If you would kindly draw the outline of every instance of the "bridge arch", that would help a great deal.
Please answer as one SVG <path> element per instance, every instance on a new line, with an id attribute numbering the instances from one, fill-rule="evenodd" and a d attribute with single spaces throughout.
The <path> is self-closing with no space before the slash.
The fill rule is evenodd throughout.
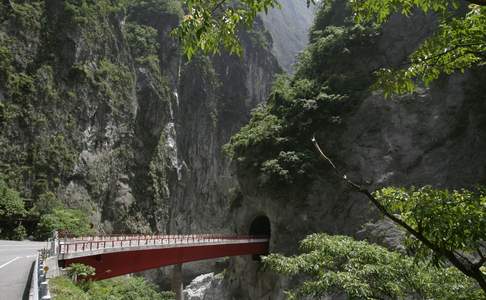
<path id="1" fill-rule="evenodd" d="M 249 231 L 249 235 L 256 236 L 263 236 L 268 237 L 269 240 L 271 237 L 271 223 L 269 218 L 265 215 L 259 215 L 254 218 L 253 219 L 250 225 Z M 260 261 L 260 255 L 253 255 L 253 260 Z M 267 254 L 269 253 L 265 253 L 263 254 Z"/>

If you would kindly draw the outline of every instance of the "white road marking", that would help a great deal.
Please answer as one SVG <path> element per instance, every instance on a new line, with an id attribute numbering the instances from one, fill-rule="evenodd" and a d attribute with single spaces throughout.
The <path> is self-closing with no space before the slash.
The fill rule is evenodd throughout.
<path id="1" fill-rule="evenodd" d="M 0 269 L 6 266 L 16 260 L 20 258 L 21 257 L 16 257 L 11 260 L 7 262 L 2 265 L 0 265 Z"/>

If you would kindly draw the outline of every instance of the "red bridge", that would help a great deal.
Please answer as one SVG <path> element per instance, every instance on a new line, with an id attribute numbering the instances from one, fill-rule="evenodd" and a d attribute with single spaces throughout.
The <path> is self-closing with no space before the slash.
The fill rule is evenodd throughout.
<path id="1" fill-rule="evenodd" d="M 96 275 L 91 279 L 98 280 L 170 265 L 178 265 L 187 262 L 230 256 L 245 255 L 256 255 L 268 253 L 269 237 L 265 236 L 249 235 L 251 236 L 199 234 L 201 235 L 126 235 L 85 237 L 73 239 L 61 239 L 56 246 L 60 266 L 66 267 L 74 263 L 80 263 L 92 266 L 96 269 Z"/>

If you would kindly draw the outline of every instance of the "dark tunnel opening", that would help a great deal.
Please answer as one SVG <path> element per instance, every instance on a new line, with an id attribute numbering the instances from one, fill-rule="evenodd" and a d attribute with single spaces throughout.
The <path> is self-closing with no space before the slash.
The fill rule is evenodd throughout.
<path id="1" fill-rule="evenodd" d="M 262 215 L 255 218 L 252 222 L 250 226 L 249 235 L 254 236 L 265 237 L 269 239 L 270 239 L 271 233 L 271 226 L 269 218 L 266 216 Z M 260 256 L 260 255 L 253 255 L 253 260 L 261 261 Z M 267 252 L 268 253 L 264 253 L 264 255 L 269 253 Z"/>

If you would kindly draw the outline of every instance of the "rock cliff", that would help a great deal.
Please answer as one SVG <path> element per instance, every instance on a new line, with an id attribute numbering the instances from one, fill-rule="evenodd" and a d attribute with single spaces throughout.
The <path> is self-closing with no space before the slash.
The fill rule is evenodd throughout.
<path id="1" fill-rule="evenodd" d="M 269 10 L 267 14 L 261 14 L 261 18 L 265 27 L 272 37 L 272 52 L 277 59 L 280 65 L 287 73 L 293 73 L 293 66 L 297 59 L 298 54 L 304 49 L 308 42 L 308 37 L 309 29 L 313 23 L 314 15 L 316 7 L 311 4 L 308 7 L 306 1 L 301 1 L 283 0 L 279 2 L 282 7 Z"/>
<path id="2" fill-rule="evenodd" d="M 314 134 L 326 152 L 349 178 L 372 189 L 390 185 L 452 187 L 470 187 L 485 180 L 486 171 L 484 122 L 486 115 L 484 87 L 479 84 L 484 78 L 484 69 L 443 77 L 432 86 L 409 95 L 387 99 L 379 92 L 370 92 L 368 88 L 372 80 L 372 71 L 379 67 L 398 65 L 434 28 L 434 16 L 417 14 L 409 18 L 395 16 L 381 29 L 371 28 L 363 31 L 350 23 L 344 2 L 334 1 L 331 6 L 320 9 L 312 29 L 310 45 L 302 57 L 292 84 L 297 97 L 292 100 L 277 94 L 270 98 L 269 107 L 253 119 L 249 126 L 256 131 L 246 130 L 234 138 L 232 149 L 236 162 L 242 197 L 232 215 L 239 233 L 247 233 L 256 216 L 267 216 L 271 225 L 271 251 L 289 254 L 296 253 L 299 240 L 313 232 L 350 235 L 359 238 L 364 238 L 393 247 L 399 247 L 400 234 L 390 224 L 379 219 L 379 215 L 363 197 L 350 191 L 326 163 L 317 161 L 310 139 Z M 223 284 L 227 299 L 285 299 L 283 290 L 295 284 L 266 270 L 259 262 L 249 257 L 239 257 L 231 260 Z M 323 108 L 318 106 L 320 86 L 322 91 L 345 94 L 338 104 L 324 104 Z M 300 90 L 308 86 L 311 91 L 316 86 L 318 96 L 310 96 Z M 329 116 L 330 121 L 320 121 L 314 110 L 322 109 L 320 115 Z M 296 106 L 306 102 L 296 115 L 287 101 Z M 280 181 L 277 190 L 269 179 L 272 175 Z M 251 135 L 262 129 L 262 135 Z M 278 123 L 280 116 L 287 124 Z M 264 159 L 254 159 L 260 153 Z M 249 142 L 249 148 L 240 145 Z"/>
<path id="3" fill-rule="evenodd" d="M 273 43 L 262 27 L 269 19 L 257 23 L 255 30 L 241 34 L 244 50 L 242 59 L 225 54 L 212 57 L 198 56 L 189 63 L 182 57 L 177 41 L 169 35 L 183 13 L 178 1 L 162 0 L 138 1 L 72 1 L 11 1 L 0 3 L 0 174 L 33 205 L 51 191 L 67 206 L 85 211 L 99 232 L 145 232 L 178 233 L 219 232 L 248 233 L 252 222 L 257 216 L 267 216 L 271 226 L 271 251 L 294 253 L 299 240 L 311 232 L 341 233 L 362 237 L 371 235 L 378 241 L 393 240 L 393 234 L 376 225 L 361 226 L 377 219 L 377 214 L 365 200 L 349 191 L 325 164 L 315 164 L 316 171 L 301 184 L 289 184 L 279 192 L 262 186 L 261 168 L 245 168 L 222 154 L 222 146 L 249 120 L 251 108 L 267 99 L 275 73 L 281 71 L 271 49 Z M 433 17 L 418 15 L 410 19 L 395 17 L 377 34 L 370 35 L 366 40 L 337 41 L 329 47 L 334 56 L 319 58 L 304 54 L 301 59 L 311 61 L 317 73 L 336 88 L 344 82 L 353 95 L 333 123 L 320 126 L 313 132 L 307 131 L 307 122 L 303 122 L 299 147 L 312 149 L 310 138 L 314 133 L 327 152 L 351 178 L 373 188 L 393 184 L 405 185 L 466 186 L 486 180 L 485 104 L 484 69 L 443 78 L 434 86 L 403 97 L 385 100 L 381 94 L 368 92 L 370 72 L 380 66 L 399 64 L 433 28 Z M 204 285 L 216 287 L 225 299 L 283 299 L 283 289 L 293 283 L 262 268 L 261 264 L 248 257 L 231 258 L 225 274 Z M 313 32 L 346 25 L 344 7 L 337 1 L 333 9 L 320 12 Z M 337 29 L 331 37 L 340 37 Z M 317 41 L 311 34 L 311 45 Z"/>
<path id="4" fill-rule="evenodd" d="M 183 12 L 178 1 L 155 0 L 151 1 L 65 1 L 7 1 L 0 6 L 0 173 L 7 178 L 8 183 L 33 205 L 46 193 L 53 192 L 67 207 L 78 208 L 89 214 L 99 232 L 196 232 L 224 230 L 230 194 L 235 183 L 229 168 L 229 160 L 222 155 L 221 146 L 248 120 L 251 109 L 266 98 L 274 76 L 281 69 L 270 51 L 271 39 L 259 22 L 253 31 L 240 34 L 244 49 L 242 58 L 224 54 L 213 57 L 198 56 L 189 63 L 182 56 L 177 41 L 170 34 Z"/>

